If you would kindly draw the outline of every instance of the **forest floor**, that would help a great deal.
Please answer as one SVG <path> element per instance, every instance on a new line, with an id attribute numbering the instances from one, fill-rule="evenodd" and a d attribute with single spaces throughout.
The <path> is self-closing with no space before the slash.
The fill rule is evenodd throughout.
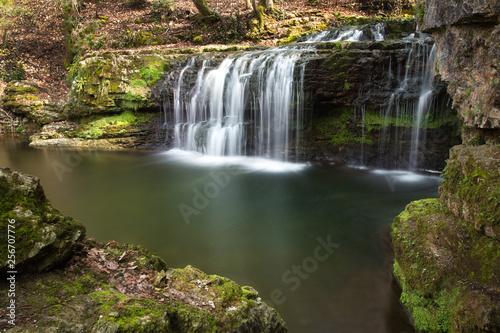
<path id="1" fill-rule="evenodd" d="M 275 46 L 284 35 L 280 29 L 269 28 L 257 38 L 251 35 L 253 11 L 245 8 L 245 0 L 207 0 L 219 19 L 216 23 L 208 24 L 204 23 L 191 0 L 175 0 L 175 8 L 158 7 L 158 3 L 166 4 L 168 0 L 78 0 L 77 21 L 73 23 L 72 32 L 68 31 L 67 7 L 62 6 L 58 1 L 32 0 L 28 3 L 30 20 L 23 23 L 8 52 L 0 53 L 0 71 L 5 69 L 5 60 L 14 55 L 24 66 L 27 79 L 39 85 L 42 97 L 48 100 L 57 101 L 64 100 L 68 94 L 69 86 L 66 80 L 69 66 L 73 60 L 74 53 L 81 55 L 96 49 L 103 51 L 113 49 L 146 48 L 185 48 L 197 45 L 248 45 Z M 394 11 L 389 8 L 371 9 L 371 12 L 361 10 L 355 0 L 275 0 L 275 9 L 272 17 L 273 22 L 296 16 L 306 20 L 311 16 L 333 17 L 340 15 L 372 16 L 383 15 L 391 15 Z M 76 51 L 69 51 L 69 41 L 74 44 L 84 39 L 91 47 L 87 50 L 81 48 Z M 140 43 L 149 38 L 154 33 L 155 42 Z M 0 80 L 0 97 L 5 83 Z"/>

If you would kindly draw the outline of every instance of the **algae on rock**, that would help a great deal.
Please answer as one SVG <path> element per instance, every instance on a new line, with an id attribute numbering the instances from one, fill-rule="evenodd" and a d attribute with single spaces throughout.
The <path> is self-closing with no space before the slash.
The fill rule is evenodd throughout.
<path id="1" fill-rule="evenodd" d="M 20 272 L 35 272 L 44 271 L 62 263 L 70 257 L 77 242 L 85 236 L 85 228 L 77 221 L 70 217 L 64 216 L 52 206 L 45 196 L 38 178 L 5 168 L 0 168 L 0 187 L 2 195 L 0 199 L 0 234 L 4 240 L 8 239 L 8 228 L 15 232 L 15 261 L 15 269 Z M 1 259 L 0 264 L 0 272 L 8 271 L 7 241 L 1 241 L 0 246 Z"/>
<path id="2" fill-rule="evenodd" d="M 71 118 L 79 118 L 93 114 L 108 113 L 116 113 L 129 110 L 146 109 L 150 108 L 155 104 L 151 101 L 153 85 L 171 68 L 171 64 L 177 61 L 174 55 L 142 51 L 129 52 L 123 51 L 105 52 L 100 54 L 87 56 L 82 60 L 74 64 L 70 71 L 71 89 L 69 99 L 69 105 L 65 112 Z"/>

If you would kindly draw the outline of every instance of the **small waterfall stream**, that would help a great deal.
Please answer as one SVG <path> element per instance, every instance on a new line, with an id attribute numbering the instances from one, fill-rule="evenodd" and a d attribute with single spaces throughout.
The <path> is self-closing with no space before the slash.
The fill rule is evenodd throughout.
<path id="1" fill-rule="evenodd" d="M 169 121 L 177 148 L 217 156 L 231 156 L 252 155 L 287 160 L 290 149 L 298 148 L 305 119 L 304 77 L 307 65 L 305 54 L 316 52 L 315 43 L 345 41 L 349 42 L 364 41 L 381 41 L 385 39 L 385 24 L 380 23 L 372 25 L 347 27 L 314 34 L 291 46 L 254 51 L 236 52 L 222 59 L 205 59 L 201 56 L 194 56 L 168 80 L 166 86 L 172 90 L 173 101 L 168 105 L 174 118 Z M 418 154 L 420 138 L 424 134 L 421 125 L 433 98 L 434 54 L 432 45 L 424 35 L 413 35 L 406 38 L 408 55 L 404 67 L 404 74 L 388 72 L 389 78 L 396 76 L 399 83 L 387 104 L 384 118 L 394 117 L 398 120 L 407 117 L 413 117 L 413 126 L 410 162 L 411 169 L 418 165 Z M 385 149 L 390 135 L 385 132 L 381 134 L 380 150 Z M 388 131 L 389 123 L 381 131 Z"/>
<path id="2" fill-rule="evenodd" d="M 383 151 L 387 149 L 392 139 L 396 143 L 399 136 L 397 124 L 403 124 L 403 131 L 405 126 L 411 128 L 409 156 L 404 164 L 407 165 L 409 170 L 418 170 L 418 162 L 419 150 L 423 148 L 427 124 L 425 116 L 429 113 L 435 96 L 434 91 L 435 78 L 434 74 L 435 60 L 435 47 L 429 35 L 419 33 L 417 34 L 412 34 L 405 39 L 408 43 L 407 49 L 408 55 L 403 68 L 404 74 L 401 73 L 401 67 L 398 65 L 398 73 L 394 74 L 390 66 L 388 76 L 390 78 L 396 76 L 398 85 L 391 95 L 383 116 L 385 120 L 379 145 L 379 151 Z M 391 118 L 396 126 L 392 138 L 389 131 L 391 127 Z M 401 147 L 397 147 L 398 151 L 396 155 L 404 159 Z"/>

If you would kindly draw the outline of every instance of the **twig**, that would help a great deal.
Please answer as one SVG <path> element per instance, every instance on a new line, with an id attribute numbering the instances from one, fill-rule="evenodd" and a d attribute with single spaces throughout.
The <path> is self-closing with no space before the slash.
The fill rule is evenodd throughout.
<path id="1" fill-rule="evenodd" d="M 11 121 L 9 121 L 9 125 L 12 129 L 14 127 L 13 122 L 14 124 L 14 121 L 12 117 L 11 117 L 9 113 L 1 108 L 0 107 L 0 112 Z"/>

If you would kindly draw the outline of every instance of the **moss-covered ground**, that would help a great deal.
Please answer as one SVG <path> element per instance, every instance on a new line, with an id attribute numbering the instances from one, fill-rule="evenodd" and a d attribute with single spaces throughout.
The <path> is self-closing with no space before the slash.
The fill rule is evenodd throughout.
<path id="1" fill-rule="evenodd" d="M 125 244 L 120 245 L 112 241 L 106 244 L 89 239 L 79 244 L 75 256 L 66 265 L 47 273 L 19 276 L 17 283 L 18 296 L 16 296 L 18 309 L 17 330 L 11 332 L 48 332 L 56 328 L 66 327 L 67 331 L 124 332 L 230 332 L 250 323 L 259 331 L 286 332 L 285 326 L 278 314 L 263 303 L 254 289 L 250 287 L 241 287 L 229 279 L 215 275 L 209 275 L 191 266 L 181 269 L 169 269 L 164 261 L 143 247 Z M 8 304 L 7 293 L 0 294 L 0 304 Z M 254 317 L 260 312 L 261 317 Z M 8 327 L 1 324 L 0 328 Z"/>

